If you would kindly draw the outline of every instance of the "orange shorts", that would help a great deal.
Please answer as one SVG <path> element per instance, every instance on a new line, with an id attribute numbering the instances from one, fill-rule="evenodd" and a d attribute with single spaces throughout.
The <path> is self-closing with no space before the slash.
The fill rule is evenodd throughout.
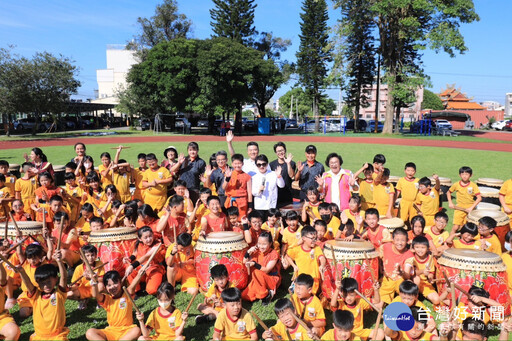
<path id="1" fill-rule="evenodd" d="M 133 324 L 129 326 L 114 327 L 110 326 L 109 326 L 104 329 L 100 330 L 106 335 L 107 340 L 122 340 L 122 337 L 129 331 L 133 328 L 137 327 L 135 326 L 137 325 Z"/>
<path id="2" fill-rule="evenodd" d="M 57 340 L 68 340 L 69 329 L 65 326 L 61 331 L 50 335 L 38 335 L 35 333 L 30 336 L 30 341 L 36 341 Z"/>
<path id="3" fill-rule="evenodd" d="M 78 287 L 78 291 L 80 295 L 80 299 L 92 298 L 92 287 L 90 286 L 85 286 L 83 285 Z"/>
<path id="4" fill-rule="evenodd" d="M 31 302 L 28 297 L 26 292 L 23 291 L 19 296 L 18 295 L 17 302 L 18 304 L 20 309 L 24 307 L 27 307 L 32 308 L 32 306 Z"/>
<path id="5" fill-rule="evenodd" d="M 197 288 L 198 286 L 197 278 L 195 273 L 193 273 L 186 271 L 182 269 L 177 270 L 176 278 L 176 282 L 181 282 L 181 291 L 187 291 L 188 288 Z"/>

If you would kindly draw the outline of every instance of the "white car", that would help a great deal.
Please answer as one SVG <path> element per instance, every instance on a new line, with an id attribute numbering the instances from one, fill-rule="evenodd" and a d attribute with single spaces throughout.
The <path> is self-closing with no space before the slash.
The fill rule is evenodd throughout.
<path id="1" fill-rule="evenodd" d="M 499 120 L 501 121 L 497 121 L 491 125 L 492 129 L 499 130 L 503 130 L 505 126 L 508 121 L 509 120 Z"/>
<path id="2" fill-rule="evenodd" d="M 448 130 L 452 130 L 452 126 L 450 122 L 446 120 L 442 119 L 438 119 L 440 120 L 436 120 L 435 123 L 437 129 Z"/>

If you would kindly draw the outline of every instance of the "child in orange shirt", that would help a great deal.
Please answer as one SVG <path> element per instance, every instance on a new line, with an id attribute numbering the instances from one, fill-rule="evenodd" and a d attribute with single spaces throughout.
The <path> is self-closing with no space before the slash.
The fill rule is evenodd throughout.
<path id="1" fill-rule="evenodd" d="M 227 214 L 229 226 L 229 229 L 235 232 L 242 233 L 243 233 L 243 227 L 241 221 L 240 222 L 239 212 L 238 208 L 234 206 L 227 208 Z"/>
<path id="2" fill-rule="evenodd" d="M 24 207 L 23 201 L 19 199 L 15 199 L 12 203 L 12 211 L 13 217 L 15 221 L 31 221 L 32 219 L 33 218 L 29 214 L 25 212 Z M 10 218 L 7 220 L 12 221 Z"/>
<path id="3" fill-rule="evenodd" d="M 68 299 L 79 300 L 79 305 L 78 309 L 82 310 L 86 309 L 88 299 L 92 297 L 92 284 L 91 286 L 92 276 L 87 269 L 86 265 L 83 263 L 76 267 L 71 280 L 73 284 L 67 294 Z M 90 265 L 92 270 L 102 265 L 101 261 L 97 260 L 98 253 L 96 247 L 90 243 L 82 247 L 86 260 Z M 101 268 L 96 271 L 98 277 L 102 278 L 105 272 L 103 268 Z M 100 291 L 104 289 L 102 283 L 99 283 Z"/>
<path id="4" fill-rule="evenodd" d="M 188 317 L 188 312 L 182 312 L 173 305 L 175 290 L 174 286 L 168 283 L 162 283 L 158 289 L 156 296 L 159 306 L 151 312 L 145 324 L 143 313 L 137 313 L 136 316 L 140 324 L 142 335 L 138 340 L 185 340 L 185 338 L 182 334 Z M 154 335 L 150 337 L 150 330 L 156 331 Z"/>
<path id="5" fill-rule="evenodd" d="M 226 196 L 225 207 L 228 208 L 232 206 L 238 207 L 241 216 L 247 216 L 248 210 L 253 208 L 252 187 L 251 176 L 242 170 L 244 159 L 241 154 L 234 154 L 232 157 L 232 163 L 233 171 L 229 167 L 224 174 L 224 180 L 222 187 L 225 191 Z"/>
<path id="6" fill-rule="evenodd" d="M 321 249 L 316 244 L 317 235 L 315 229 L 308 225 L 301 230 L 301 235 L 303 244 L 287 250 L 286 259 L 290 265 L 294 268 L 296 274 L 300 275 L 302 273 L 307 274 L 312 276 L 314 280 L 314 284 L 312 290 L 313 294 L 316 294 L 320 285 L 321 278 L 326 264 L 326 259 Z"/>
<path id="7" fill-rule="evenodd" d="M 250 248 L 244 258 L 244 261 L 250 274 L 250 280 L 248 285 L 242 293 L 242 298 L 251 302 L 261 298 L 263 305 L 268 305 L 274 296 L 281 281 L 280 270 L 280 257 L 278 252 L 273 249 L 273 242 L 272 237 L 269 231 L 263 231 L 258 238 L 257 246 Z"/>
<path id="8" fill-rule="evenodd" d="M 34 211 L 38 208 L 40 204 L 43 204 L 49 202 L 50 198 L 56 195 L 62 196 L 63 189 L 59 187 L 56 187 L 55 183 L 53 178 L 49 172 L 44 172 L 39 175 L 39 182 L 41 186 L 35 190 L 35 202 L 32 207 Z M 42 212 L 39 211 L 37 221 L 42 221 Z"/>
<path id="9" fill-rule="evenodd" d="M 192 236 L 188 233 L 182 233 L 177 236 L 177 241 L 168 247 L 166 252 L 167 276 L 167 281 L 174 286 L 177 281 L 181 283 L 181 291 L 185 291 L 189 294 L 193 295 L 198 292 L 198 285 L 195 266 L 194 255 L 194 250 L 191 245 L 192 241 Z"/>
<path id="10" fill-rule="evenodd" d="M 78 237 L 78 233 L 75 228 L 70 225 L 69 217 L 67 213 L 63 212 L 58 212 L 54 214 L 53 220 L 54 228 L 51 233 L 53 240 L 53 244 L 56 248 L 60 235 L 61 223 L 61 219 L 63 219 L 63 228 L 61 245 L 61 249 L 63 260 L 70 269 L 80 260 L 79 248 L 80 250 L 80 243 Z"/>
<path id="11" fill-rule="evenodd" d="M 384 331 L 380 327 L 375 335 L 375 329 L 364 329 L 364 310 L 371 310 L 371 306 L 364 300 L 359 297 L 356 293 L 359 287 L 358 281 L 353 278 L 343 278 L 343 280 L 336 280 L 336 288 L 331 298 L 330 305 L 332 310 L 336 311 L 337 309 L 350 312 L 353 316 L 354 320 L 354 325 L 352 331 L 353 334 L 362 339 L 375 340 L 384 340 Z M 371 300 L 376 306 L 381 308 L 382 304 L 380 300 L 379 289 L 380 286 L 377 280 L 374 284 L 373 297 Z"/>
<path id="12" fill-rule="evenodd" d="M 225 306 L 221 296 L 221 293 L 226 289 L 234 286 L 229 280 L 229 274 L 225 265 L 221 264 L 217 264 L 210 269 L 210 274 L 213 282 L 205 295 L 205 299 L 204 303 L 199 304 L 197 308 L 202 314 L 196 317 L 196 324 L 199 324 L 214 321 L 217 317 L 219 313 Z"/>
<path id="13" fill-rule="evenodd" d="M 271 235 L 274 242 L 273 248 L 279 252 L 280 246 L 278 239 L 283 228 L 281 218 L 282 216 L 280 210 L 276 208 L 269 208 L 267 216 L 267 221 L 261 225 L 261 229 L 265 231 L 269 231 Z"/>
<path id="14" fill-rule="evenodd" d="M 65 327 L 66 319 L 65 302 L 67 298 L 67 271 L 64 264 L 60 250 L 56 250 L 52 258 L 58 263 L 58 269 L 55 265 L 49 264 L 44 264 L 37 268 L 34 275 L 37 286 L 37 288 L 32 282 L 24 267 L 17 268 L 27 289 L 27 296 L 33 308 L 33 317 L 34 333 L 30 336 L 30 340 L 67 340 L 69 329 Z"/>
<path id="15" fill-rule="evenodd" d="M 122 288 L 122 279 L 120 275 L 116 270 L 106 272 L 103 278 L 103 284 L 108 294 L 101 293 L 98 288 L 98 277 L 94 274 L 91 281 L 92 287 L 92 292 L 98 303 L 102 307 L 106 310 L 108 326 L 103 329 L 89 328 L 86 333 L 86 338 L 93 341 L 102 340 L 136 340 L 140 335 L 140 329 L 133 322 L 132 310 L 133 306 L 130 299 L 126 295 Z M 138 276 L 133 280 L 127 290 L 129 295 L 134 295 L 135 289 L 144 273 L 139 272 Z"/>
<path id="16" fill-rule="evenodd" d="M 370 208 L 365 213 L 365 221 L 367 228 L 363 233 L 361 238 L 366 239 L 372 243 L 377 250 L 383 243 L 391 241 L 391 235 L 387 228 L 379 224 L 379 211 L 374 208 Z"/>
<path id="17" fill-rule="evenodd" d="M 219 232 L 227 230 L 228 226 L 226 215 L 222 211 L 219 197 L 215 196 L 210 196 L 207 200 L 207 204 L 209 213 L 205 215 L 201 218 L 201 230 L 199 234 L 201 236 L 206 236 L 212 232 Z"/>
<path id="18" fill-rule="evenodd" d="M 262 228 L 261 228 L 263 221 L 261 214 L 257 211 L 252 211 L 249 215 L 248 219 L 242 218 L 243 227 L 245 240 L 250 247 L 256 246 L 259 236 L 262 232 Z"/>
<path id="19" fill-rule="evenodd" d="M 70 212 L 70 219 L 73 223 L 77 221 L 79 216 L 80 208 L 82 201 L 87 200 L 87 194 L 82 186 L 78 185 L 76 181 L 76 177 L 74 173 L 68 172 L 64 174 L 64 179 L 66 183 L 65 191 L 66 195 L 66 201 L 67 207 Z"/>
<path id="20" fill-rule="evenodd" d="M 156 228 L 158 234 L 162 234 L 164 243 L 167 247 L 168 246 L 176 242 L 174 239 L 174 235 L 178 235 L 185 232 L 190 234 L 192 229 L 191 225 L 184 211 L 184 197 L 177 195 L 173 195 L 169 201 L 169 205 L 163 210 L 165 213 L 160 219 Z"/>
<path id="21" fill-rule="evenodd" d="M 130 283 L 134 280 L 141 271 L 136 269 L 143 263 L 146 263 L 156 250 L 157 254 L 151 261 L 151 263 L 139 279 L 146 282 L 146 292 L 151 295 L 154 295 L 157 291 L 162 281 L 165 274 L 165 269 L 161 264 L 165 257 L 165 248 L 161 248 L 161 243 L 154 239 L 153 233 L 150 227 L 145 226 L 137 231 L 138 239 L 136 243 L 134 252 L 130 258 L 132 262 L 126 269 L 125 275 Z M 157 252 L 156 249 L 160 249 Z M 147 265 L 145 264 L 143 268 Z"/>

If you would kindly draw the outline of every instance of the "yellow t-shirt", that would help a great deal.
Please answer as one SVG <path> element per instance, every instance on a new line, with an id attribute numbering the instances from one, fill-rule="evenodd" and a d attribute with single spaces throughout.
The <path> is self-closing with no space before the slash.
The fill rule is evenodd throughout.
<path id="1" fill-rule="evenodd" d="M 226 309 L 222 309 L 218 315 L 214 327 L 215 331 L 220 333 L 223 335 L 222 340 L 251 340 L 251 334 L 256 333 L 256 327 L 252 317 L 248 311 L 242 308 L 240 315 L 237 319 L 230 316 Z"/>
<path id="2" fill-rule="evenodd" d="M 495 253 L 499 255 L 503 254 L 502 253 L 501 243 L 499 239 L 496 235 L 493 234 L 486 238 L 482 238 L 479 233 L 475 238 L 476 242 L 481 244 L 481 240 L 485 240 L 486 246 L 481 248 L 486 251 Z"/>
<path id="3" fill-rule="evenodd" d="M 302 302 L 295 293 L 291 296 L 291 300 L 296 310 L 297 316 L 302 318 L 306 322 L 311 322 L 317 320 L 326 320 L 325 312 L 322 304 L 320 300 L 317 296 L 313 295 L 305 302 Z"/>
<path id="4" fill-rule="evenodd" d="M 414 305 L 419 308 L 425 310 L 423 311 L 428 311 L 426 307 L 421 301 L 417 300 L 416 300 Z M 402 300 L 400 296 L 396 296 L 392 301 L 392 303 L 399 302 L 403 303 L 402 302 Z"/>
<path id="5" fill-rule="evenodd" d="M 403 177 L 398 180 L 396 187 L 396 190 L 398 190 L 401 192 L 401 196 L 403 200 L 410 201 L 410 202 L 414 201 L 418 192 L 418 190 L 419 184 L 418 186 L 419 179 L 415 178 L 411 181 Z"/>
<path id="6" fill-rule="evenodd" d="M 115 173 L 112 176 L 112 182 L 115 186 L 118 192 L 118 196 L 121 202 L 125 203 L 126 202 L 131 200 L 130 186 L 131 180 L 131 173 L 127 172 L 121 174 L 117 172 L 113 172 Z"/>
<path id="7" fill-rule="evenodd" d="M 299 270 L 299 274 L 305 273 L 311 275 L 315 279 L 321 279 L 319 268 L 319 261 L 321 257 L 325 257 L 322 251 L 317 245 L 309 251 L 304 250 L 302 245 L 287 249 L 287 255 L 294 261 L 297 266 Z"/>
<path id="8" fill-rule="evenodd" d="M 187 246 L 183 251 L 179 251 L 173 256 L 174 260 L 174 264 L 180 263 L 181 262 L 182 264 L 186 264 L 184 268 L 182 268 L 183 270 L 192 274 L 196 273 L 195 269 L 195 265 L 192 263 L 186 263 L 194 259 L 194 250 L 192 246 Z M 168 246 L 165 256 L 166 259 L 171 256 L 171 253 L 174 247 L 174 243 L 173 243 Z M 211 286 L 215 287 L 215 285 Z"/>
<path id="9" fill-rule="evenodd" d="M 390 194 L 394 194 L 395 192 L 393 184 L 389 183 L 384 184 L 380 184 L 374 187 L 373 196 L 376 207 L 378 210 L 380 215 L 386 215 L 387 211 L 388 211 L 390 198 Z"/>
<path id="10" fill-rule="evenodd" d="M 17 181 L 17 177 L 13 175 L 6 175 L 5 178 L 6 178 L 5 182 L 5 186 L 9 188 L 12 192 L 14 195 L 15 191 L 15 184 Z"/>
<path id="11" fill-rule="evenodd" d="M 506 180 L 500 189 L 499 194 L 500 196 L 504 196 L 506 205 L 510 207 L 512 207 L 512 179 L 507 179 L 509 180 Z"/>
<path id="12" fill-rule="evenodd" d="M 369 182 L 365 179 L 359 179 L 359 192 L 361 199 L 361 208 L 363 209 L 372 208 L 375 203 L 373 195 L 374 187 L 373 181 Z"/>
<path id="13" fill-rule="evenodd" d="M 334 237 L 335 236 L 341 224 L 341 223 L 340 219 L 335 216 L 332 216 L 331 219 L 327 225 L 327 228 L 326 235 L 328 235 L 330 231 Z M 354 223 L 356 226 L 356 223 L 354 219 Z"/>
<path id="14" fill-rule="evenodd" d="M 278 320 L 276 325 L 270 328 L 270 329 L 275 336 L 279 337 L 279 340 L 293 340 L 297 341 L 302 340 L 312 340 L 308 336 L 306 331 L 301 325 L 297 323 L 293 330 L 287 330 L 286 326 L 279 320 Z M 335 339 L 330 339 L 333 340 Z"/>
<path id="15" fill-rule="evenodd" d="M 0 198 L 6 198 L 13 199 L 15 196 L 14 192 L 8 187 L 6 186 L 0 188 Z M 10 200 L 8 203 L 6 200 L 5 204 L 7 204 L 7 206 L 10 210 L 11 204 Z M 4 211 L 2 210 L 1 214 L 4 215 Z"/>
<path id="16" fill-rule="evenodd" d="M 288 249 L 290 249 L 298 245 L 298 243 L 301 239 L 301 232 L 303 227 L 302 226 L 298 226 L 297 230 L 295 232 L 290 230 L 289 227 L 285 228 L 282 232 L 282 243 L 288 245 Z"/>
<path id="17" fill-rule="evenodd" d="M 463 185 L 460 181 L 450 187 L 448 195 L 451 193 L 456 193 L 457 205 L 464 208 L 470 207 L 474 202 L 474 196 L 480 195 L 479 189 L 477 185 L 471 181 L 467 185 Z"/>
<path id="18" fill-rule="evenodd" d="M 322 341 L 331 341 L 336 340 L 335 337 L 334 332 L 335 334 L 335 329 L 331 329 L 323 334 L 321 338 Z M 347 340 L 352 341 L 359 341 L 362 340 L 358 337 L 353 334 L 355 333 L 351 333 L 351 335 L 349 339 Z"/>
<path id="19" fill-rule="evenodd" d="M 459 249 L 465 249 L 478 250 L 482 250 L 482 246 L 480 242 L 475 240 L 474 242 L 470 243 L 466 243 L 461 240 L 462 239 L 458 239 L 453 241 L 453 247 Z"/>
<path id="20" fill-rule="evenodd" d="M 98 174 L 100 175 L 101 179 L 101 183 L 103 188 L 108 185 L 111 184 L 112 184 L 112 170 L 109 170 L 107 174 L 104 176 L 103 177 L 102 172 L 106 171 L 107 167 L 106 167 L 102 164 L 101 163 L 98 167 Z"/>
<path id="21" fill-rule="evenodd" d="M 113 327 L 130 327 L 133 323 L 132 304 L 130 299 L 125 295 L 127 294 L 123 292 L 122 296 L 118 298 L 114 298 L 109 295 L 105 295 L 105 299 L 100 305 L 106 310 L 107 314 L 107 320 L 108 326 Z"/>
<path id="22" fill-rule="evenodd" d="M 432 226 L 429 226 L 424 228 L 424 233 L 430 236 L 431 237 L 436 248 L 440 247 L 446 240 L 449 236 L 449 232 L 445 230 L 438 234 L 435 234 L 432 230 Z"/>
<path id="23" fill-rule="evenodd" d="M 76 267 L 71 280 L 72 284 L 74 282 L 83 275 L 85 271 L 84 266 L 85 264 L 82 263 Z M 91 288 L 90 280 L 88 280 L 84 277 L 82 277 L 77 283 L 78 286 Z M 101 268 L 95 271 L 95 272 L 99 278 L 103 277 L 105 273 L 104 267 Z M 103 264 L 101 261 L 96 261 L 93 267 L 94 268 L 99 266 Z"/>
<path id="24" fill-rule="evenodd" d="M 141 170 L 140 168 L 134 168 L 133 173 L 135 188 L 134 198 L 141 200 L 143 199 L 143 192 L 145 191 L 142 187 L 142 183 L 144 175 L 145 170 Z"/>
<path id="25" fill-rule="evenodd" d="M 354 327 L 352 332 L 357 333 L 364 329 L 364 310 L 370 309 L 370 305 L 365 301 L 363 299 L 359 299 L 355 305 L 351 306 L 347 305 L 342 299 L 338 299 L 338 309 L 349 311 L 353 314 L 354 318 Z"/>
<path id="26" fill-rule="evenodd" d="M 90 232 L 91 230 L 89 221 L 86 220 L 85 217 L 81 216 L 75 225 L 75 227 L 77 230 L 81 230 L 81 232 Z"/>
<path id="27" fill-rule="evenodd" d="M 276 224 L 276 226 L 272 227 L 269 226 L 268 222 L 266 222 L 262 224 L 261 228 L 262 230 L 270 232 L 272 236 L 273 244 L 275 250 L 279 250 L 280 249 L 280 245 L 278 239 L 279 234 L 283 232 L 282 231 L 281 227 Z"/>
<path id="28" fill-rule="evenodd" d="M 49 297 L 44 297 L 43 292 L 38 289 L 35 292 L 29 299 L 31 301 L 33 309 L 33 321 L 35 333 L 40 337 L 50 336 L 61 332 L 64 330 L 66 321 L 65 302 L 67 298 L 67 293 L 58 289 L 52 293 Z"/>
<path id="29" fill-rule="evenodd" d="M 33 177 L 29 179 L 22 179 L 24 178 L 17 179 L 16 183 L 15 184 L 15 192 L 20 192 L 21 197 L 22 201 L 24 201 L 28 199 L 35 199 L 35 191 L 38 187 L 37 181 L 35 177 Z"/>
<path id="30" fill-rule="evenodd" d="M 420 192 L 418 192 L 415 202 L 417 205 L 421 205 L 421 211 L 424 216 L 434 216 L 439 210 L 439 193 L 435 188 L 431 188 L 430 192 L 426 196 Z"/>
<path id="31" fill-rule="evenodd" d="M 174 340 L 176 337 L 176 330 L 179 328 L 183 321 L 182 318 L 182 314 L 180 310 L 176 308 L 174 310 L 171 314 L 163 315 L 159 307 L 151 312 L 146 322 L 146 326 L 155 331 L 154 340 Z"/>
<path id="32" fill-rule="evenodd" d="M 347 209 L 343 210 L 343 212 L 354 224 L 355 230 L 360 233 L 361 233 L 364 223 L 364 222 L 359 227 L 357 221 L 356 216 L 360 216 L 363 220 L 364 221 L 365 215 L 365 211 L 363 210 L 361 210 L 355 214 L 350 211 L 350 209 Z M 335 235 L 337 231 L 335 229 L 334 233 Z"/>
<path id="33" fill-rule="evenodd" d="M 150 183 L 154 180 L 162 180 L 170 178 L 171 174 L 168 169 L 161 166 L 158 170 L 154 171 L 148 168 L 144 173 L 143 177 L 143 181 Z M 146 194 L 149 194 L 153 196 L 165 196 L 166 198 L 167 192 L 167 185 L 163 184 L 159 184 L 154 187 L 149 187 L 145 189 Z"/>
<path id="34" fill-rule="evenodd" d="M 406 265 L 410 265 L 413 269 L 422 271 L 428 267 L 427 271 L 428 270 L 431 273 L 435 273 L 435 266 L 436 262 L 432 255 L 428 255 L 426 259 L 423 261 L 419 259 L 415 256 L 411 257 L 404 261 Z M 428 281 L 427 277 L 423 274 L 421 274 L 420 277 L 421 281 L 427 282 Z"/>

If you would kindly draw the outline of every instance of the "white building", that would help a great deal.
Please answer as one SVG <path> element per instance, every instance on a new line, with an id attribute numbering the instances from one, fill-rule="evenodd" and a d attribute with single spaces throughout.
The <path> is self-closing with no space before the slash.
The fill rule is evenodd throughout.
<path id="1" fill-rule="evenodd" d="M 106 58 L 107 65 L 106 69 L 97 69 L 97 81 L 98 83 L 97 98 L 91 102 L 98 103 L 118 104 L 119 101 L 115 94 L 117 90 L 127 88 L 127 84 L 126 79 L 128 72 L 132 65 L 137 63 L 135 52 L 130 50 L 126 50 L 124 45 L 107 45 Z"/>
<path id="2" fill-rule="evenodd" d="M 502 106 L 501 105 L 499 102 L 493 101 L 483 101 L 485 102 L 480 102 L 480 106 L 481 105 L 489 110 L 500 110 L 498 109 Z"/>
<path id="3" fill-rule="evenodd" d="M 505 116 L 511 116 L 512 114 L 512 93 L 506 93 L 505 100 Z"/>

